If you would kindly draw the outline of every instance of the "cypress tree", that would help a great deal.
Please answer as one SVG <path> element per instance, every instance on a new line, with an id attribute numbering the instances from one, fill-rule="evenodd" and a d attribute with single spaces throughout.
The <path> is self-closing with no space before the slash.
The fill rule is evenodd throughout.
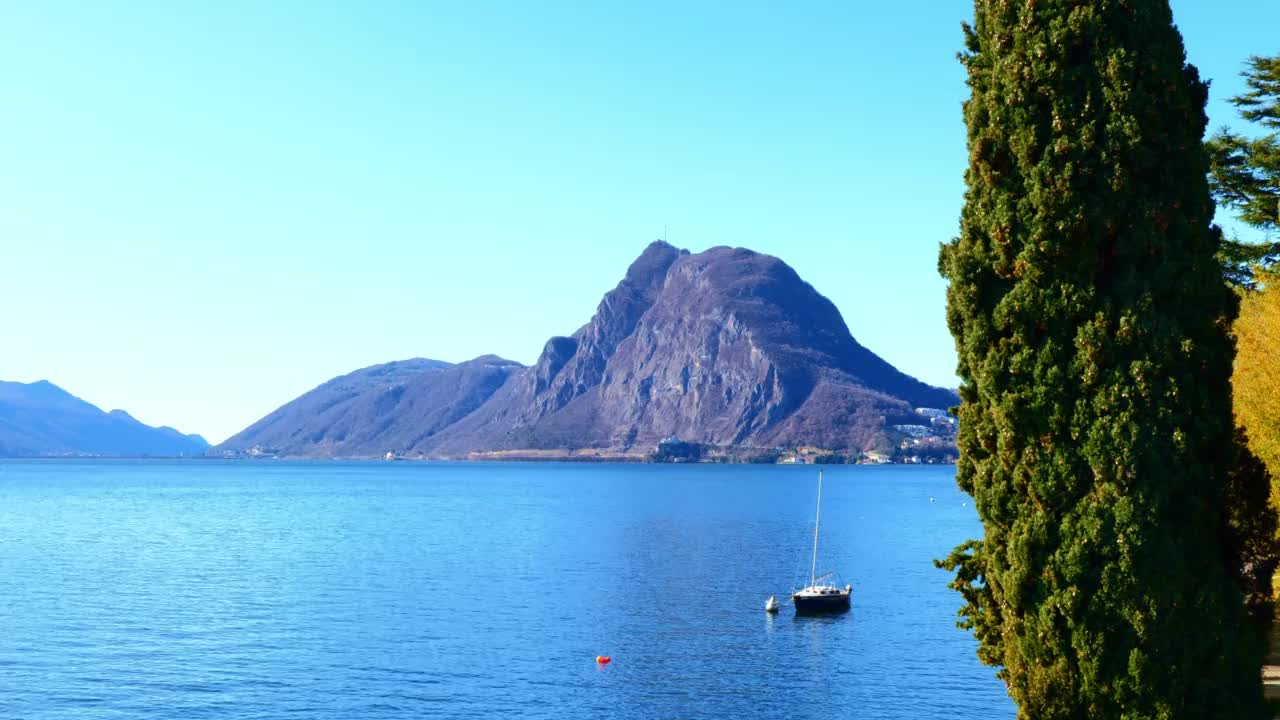
<path id="1" fill-rule="evenodd" d="M 970 98 L 964 105 L 970 161 L 960 235 L 941 249 L 940 270 L 949 281 L 947 316 L 959 354 L 960 394 L 957 481 L 974 498 L 985 535 L 958 548 L 941 565 L 957 572 L 953 585 L 965 599 L 961 626 L 975 631 L 981 660 L 997 667 L 1023 718 L 1268 718 L 1259 676 L 1263 647 L 1245 600 L 1274 565 L 1274 517 L 1265 507 L 1267 475 L 1236 439 L 1231 414 L 1232 322 L 1238 307 L 1215 258 L 1222 236 L 1214 226 L 1203 140 L 1207 86 L 1186 60 L 1167 0 L 976 0 L 975 25 L 965 27 Z"/>

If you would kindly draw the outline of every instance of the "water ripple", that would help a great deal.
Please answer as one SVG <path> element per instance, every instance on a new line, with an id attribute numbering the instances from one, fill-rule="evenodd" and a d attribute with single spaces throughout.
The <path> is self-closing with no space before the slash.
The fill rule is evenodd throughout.
<path id="1" fill-rule="evenodd" d="M 456 717 L 698 717 L 1013 718 L 1013 708 L 992 670 L 977 664 L 973 639 L 953 626 L 959 601 L 930 561 L 981 530 L 957 491 L 949 468 L 841 468 L 829 470 L 824 502 L 823 562 L 856 583 L 852 612 L 836 618 L 767 617 L 760 608 L 768 593 L 783 597 L 807 569 L 814 477 L 806 468 L 344 463 L 0 461 L 0 573 L 10 581 L 0 585 L 0 718 L 202 718 L 239 720 Z M 598 653 L 616 658 L 606 667 L 593 662 Z"/>

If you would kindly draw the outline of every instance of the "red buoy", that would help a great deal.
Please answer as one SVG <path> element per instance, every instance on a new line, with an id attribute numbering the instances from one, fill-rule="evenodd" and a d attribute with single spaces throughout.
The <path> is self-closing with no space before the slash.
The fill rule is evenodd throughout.
<path id="1" fill-rule="evenodd" d="M 611 662 L 611 656 L 596 656 L 596 662 L 600 664 L 607 664 Z"/>

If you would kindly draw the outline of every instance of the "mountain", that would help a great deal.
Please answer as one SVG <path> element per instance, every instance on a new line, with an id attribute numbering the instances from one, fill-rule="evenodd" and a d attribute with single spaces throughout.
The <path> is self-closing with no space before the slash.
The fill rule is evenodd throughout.
<path id="1" fill-rule="evenodd" d="M 220 446 L 226 452 L 245 452 L 255 447 L 293 456 L 377 456 L 389 451 L 409 455 L 455 457 L 478 451 L 596 449 L 651 451 L 664 438 L 721 446 L 756 448 L 811 446 L 854 451 L 888 447 L 895 439 L 891 426 L 919 424 L 916 407 L 946 408 L 959 402 L 953 391 L 927 385 L 904 374 L 856 342 L 835 306 L 779 259 L 741 248 L 716 247 L 696 255 L 656 241 L 631 265 L 618 287 L 606 294 L 590 321 L 570 336 L 550 338 L 536 363 L 528 368 L 490 355 L 456 365 L 421 360 L 375 366 L 332 380 L 289 403 Z"/>
<path id="2" fill-rule="evenodd" d="M 367 367 L 329 381 L 285 405 L 224 442 L 218 449 L 300 456 L 379 456 L 388 449 L 416 448 L 427 444 L 435 434 L 470 414 L 524 366 L 492 355 L 457 364 L 427 359 L 406 360 Z"/>
<path id="3" fill-rule="evenodd" d="M 45 380 L 27 384 L 0 381 L 0 456 L 170 456 L 203 454 L 210 445 L 199 435 L 185 435 L 170 427 L 153 427 L 143 424 L 122 410 L 103 411 Z"/>

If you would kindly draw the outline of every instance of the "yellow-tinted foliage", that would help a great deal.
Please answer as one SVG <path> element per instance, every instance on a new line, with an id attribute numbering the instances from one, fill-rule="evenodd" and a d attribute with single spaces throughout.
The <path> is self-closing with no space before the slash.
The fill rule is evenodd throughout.
<path id="1" fill-rule="evenodd" d="M 1238 420 L 1248 431 L 1251 448 L 1265 463 L 1272 477 L 1272 503 L 1280 503 L 1280 370 L 1280 275 L 1274 274 L 1264 278 L 1263 290 L 1246 293 L 1242 301 L 1240 315 L 1235 325 L 1238 347 L 1233 376 L 1235 414 Z"/>

